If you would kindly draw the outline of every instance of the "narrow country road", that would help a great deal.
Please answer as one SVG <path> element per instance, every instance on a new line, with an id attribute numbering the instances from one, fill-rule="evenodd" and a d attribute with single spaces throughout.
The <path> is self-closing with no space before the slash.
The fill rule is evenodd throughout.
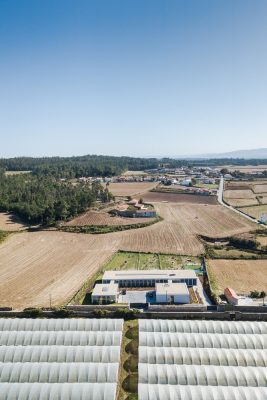
<path id="1" fill-rule="evenodd" d="M 224 181 L 224 180 L 223 176 L 221 176 L 219 188 L 217 193 L 218 201 L 220 204 L 236 213 L 245 218 L 257 224 L 259 224 L 259 221 L 241 212 L 237 209 L 231 206 L 226 204 L 223 199 Z"/>

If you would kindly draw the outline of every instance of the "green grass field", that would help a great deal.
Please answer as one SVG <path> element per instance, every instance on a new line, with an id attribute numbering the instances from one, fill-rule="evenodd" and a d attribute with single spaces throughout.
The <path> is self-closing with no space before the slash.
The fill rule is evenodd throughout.
<path id="1" fill-rule="evenodd" d="M 201 263 L 198 257 L 190 257 L 176 255 L 156 254 L 141 253 L 127 252 L 117 252 L 113 257 L 106 265 L 103 270 L 122 270 L 137 269 L 141 270 L 158 269 L 178 269 L 183 268 L 198 269 Z"/>

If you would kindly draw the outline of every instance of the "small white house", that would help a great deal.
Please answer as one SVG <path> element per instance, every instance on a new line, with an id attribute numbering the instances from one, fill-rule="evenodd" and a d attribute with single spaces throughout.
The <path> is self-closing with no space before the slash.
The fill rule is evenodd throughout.
<path id="1" fill-rule="evenodd" d="M 172 303 L 181 304 L 186 304 L 190 303 L 190 297 L 188 288 L 186 284 L 187 283 L 174 283 L 171 282 L 167 283 L 157 283 L 156 286 L 156 302 L 159 303 L 163 303 L 174 304 Z"/>
<path id="2" fill-rule="evenodd" d="M 93 290 L 91 297 L 91 302 L 100 304 L 104 303 L 108 303 L 117 302 L 118 300 L 119 291 L 118 284 L 116 283 L 110 282 L 112 283 L 104 284 L 96 284 Z"/>
<path id="3" fill-rule="evenodd" d="M 190 177 L 189 179 L 185 179 L 179 183 L 183 186 L 190 186 L 191 182 L 192 182 Z"/>

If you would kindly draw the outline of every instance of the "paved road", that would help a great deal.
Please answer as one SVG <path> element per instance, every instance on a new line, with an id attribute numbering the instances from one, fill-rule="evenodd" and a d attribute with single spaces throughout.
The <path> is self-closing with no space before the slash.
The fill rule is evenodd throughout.
<path id="1" fill-rule="evenodd" d="M 224 179 L 225 178 L 221 177 L 220 182 L 219 188 L 217 193 L 218 201 L 220 204 L 236 213 L 249 220 L 257 224 L 260 224 L 258 220 L 254 219 L 251 217 L 247 215 L 246 215 L 235 208 L 226 204 L 223 199 L 224 180 Z"/>

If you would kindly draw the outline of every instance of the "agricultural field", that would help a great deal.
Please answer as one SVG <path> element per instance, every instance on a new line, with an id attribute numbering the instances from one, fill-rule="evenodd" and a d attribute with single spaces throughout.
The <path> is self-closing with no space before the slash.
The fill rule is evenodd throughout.
<path id="1" fill-rule="evenodd" d="M 0 230 L 11 232 L 14 231 L 22 230 L 27 228 L 27 224 L 26 226 L 18 217 L 13 214 L 4 212 L 0 213 Z"/>
<path id="2" fill-rule="evenodd" d="M 249 215 L 257 219 L 259 219 L 262 213 L 267 215 L 267 205 L 258 205 L 256 206 L 246 207 L 242 207 L 242 212 L 244 212 Z"/>
<path id="3" fill-rule="evenodd" d="M 130 218 L 110 215 L 108 212 L 102 211 L 89 211 L 84 214 L 73 219 L 65 224 L 65 226 L 89 226 L 93 225 L 100 226 L 104 226 L 108 225 L 110 226 L 129 225 L 133 225 L 143 223 L 147 223 L 151 222 L 155 220 L 155 218 Z"/>
<path id="4" fill-rule="evenodd" d="M 61 305 L 70 299 L 88 279 L 92 278 L 100 269 L 118 250 L 122 250 L 131 252 L 173 254 L 179 255 L 198 256 L 204 253 L 204 246 L 198 235 L 205 235 L 211 237 L 222 237 L 250 231 L 255 228 L 254 224 L 220 205 L 215 205 L 168 203 L 154 203 L 157 212 L 163 217 L 162 221 L 147 227 L 125 231 L 106 234 L 79 234 L 54 231 L 32 232 L 24 232 L 12 235 L 5 240 L 0 246 L 0 305 L 13 307 L 19 309 L 31 306 L 48 306 L 51 298 L 52 305 Z M 164 268 L 171 264 L 171 260 L 176 263 L 176 258 L 160 256 L 161 261 Z M 143 256 L 143 262 L 147 265 L 154 265 L 149 256 Z"/>
<path id="5" fill-rule="evenodd" d="M 12 176 L 16 175 L 27 174 L 31 173 L 31 171 L 6 171 L 5 174 L 7 176 Z"/>
<path id="6" fill-rule="evenodd" d="M 167 193 L 155 191 L 151 191 L 153 192 L 148 192 L 144 194 L 142 196 L 145 202 L 164 202 L 179 203 L 202 204 L 217 204 L 217 200 L 216 196 L 206 196 L 202 195 L 186 194 Z"/>
<path id="7" fill-rule="evenodd" d="M 218 289 L 218 294 L 223 294 L 224 288 L 229 287 L 235 290 L 237 294 L 248 294 L 254 290 L 267 292 L 267 260 L 225 260 L 222 259 L 218 260 L 208 260 L 208 267 Z"/>
<path id="8" fill-rule="evenodd" d="M 266 170 L 267 170 L 267 165 L 262 164 L 264 165 L 253 166 L 249 165 L 245 166 L 231 166 L 233 165 L 225 166 L 225 169 L 226 167 L 229 171 L 230 172 L 239 171 L 245 173 L 253 173 L 262 172 Z"/>
<path id="9" fill-rule="evenodd" d="M 266 180 L 255 180 L 251 181 L 234 181 L 226 182 L 226 185 L 224 193 L 224 200 L 229 204 L 234 207 L 241 207 L 254 206 L 262 204 L 267 204 L 267 185 Z"/>
<path id="10" fill-rule="evenodd" d="M 76 293 L 89 276 L 95 274 L 98 270 L 118 248 L 118 237 L 102 235 L 85 235 L 50 231 L 45 232 L 25 232 L 13 235 L 4 241 L 0 246 L 0 306 L 11 306 L 16 309 L 21 309 L 32 306 L 49 306 L 51 298 L 52 305 L 62 305 Z"/>
<path id="11" fill-rule="evenodd" d="M 125 183 L 121 182 L 122 183 L 110 183 L 108 187 L 109 191 L 115 196 L 139 196 L 157 186 L 158 182 L 134 182 L 130 183 L 126 182 Z"/>

